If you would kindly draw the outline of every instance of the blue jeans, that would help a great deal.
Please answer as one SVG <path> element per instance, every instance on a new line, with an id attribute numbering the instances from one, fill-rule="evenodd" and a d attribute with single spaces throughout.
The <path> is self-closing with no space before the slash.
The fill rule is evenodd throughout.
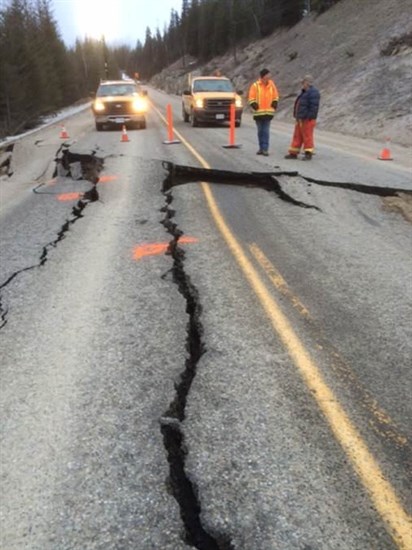
<path id="1" fill-rule="evenodd" d="M 271 119 L 265 118 L 266 117 L 259 118 L 261 117 L 256 117 L 255 119 L 257 127 L 257 131 L 259 146 L 260 151 L 268 151 L 269 147 L 269 141 L 270 127 Z"/>

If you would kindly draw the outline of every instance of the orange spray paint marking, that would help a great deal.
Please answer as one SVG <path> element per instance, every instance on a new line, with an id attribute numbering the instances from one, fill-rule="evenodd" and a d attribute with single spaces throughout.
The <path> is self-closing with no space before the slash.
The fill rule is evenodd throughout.
<path id="1" fill-rule="evenodd" d="M 186 244 L 197 243 L 198 241 L 198 239 L 193 237 L 186 236 L 182 236 L 184 237 L 179 238 L 178 243 L 181 244 Z"/>
<path id="2" fill-rule="evenodd" d="M 151 243 L 147 244 L 139 245 L 134 248 L 133 255 L 133 260 L 139 260 L 144 257 L 158 255 L 163 254 L 167 251 L 169 246 L 169 242 L 164 243 Z M 195 237 L 184 236 L 178 239 L 178 244 L 186 244 L 195 243 L 199 241 Z"/>
<path id="3" fill-rule="evenodd" d="M 104 176 L 100 176 L 99 179 L 98 183 L 105 183 L 117 180 L 118 178 L 118 176 L 112 175 L 102 175 Z"/>
<path id="4" fill-rule="evenodd" d="M 139 245 L 135 248 L 133 254 L 133 259 L 138 260 L 146 256 L 160 255 L 166 252 L 168 247 L 168 243 L 156 243 L 152 244 Z"/>
<path id="5" fill-rule="evenodd" d="M 57 196 L 57 199 L 60 201 L 70 201 L 78 199 L 83 195 L 80 193 L 64 193 L 66 194 L 61 194 Z"/>

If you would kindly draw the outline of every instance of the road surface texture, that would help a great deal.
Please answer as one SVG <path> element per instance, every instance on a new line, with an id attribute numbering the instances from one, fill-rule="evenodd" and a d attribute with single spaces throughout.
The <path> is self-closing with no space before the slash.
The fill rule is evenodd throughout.
<path id="1" fill-rule="evenodd" d="M 270 157 L 256 157 L 256 129 L 249 113 L 235 136 L 240 149 L 227 149 L 228 127 L 191 127 L 180 120 L 180 99 L 150 90 L 151 107 L 146 130 L 128 130 L 129 143 L 122 143 L 119 129 L 96 133 L 89 109 L 66 120 L 69 137 L 63 145 L 57 124 L 15 142 L 9 175 L 1 178 L 0 338 L 1 342 L 1 473 L 2 487 L 0 547 L 6 550 L 182 550 L 186 548 L 234 550 L 378 550 L 411 548 L 411 432 L 412 282 L 411 167 L 407 149 L 394 146 L 392 163 L 377 161 L 380 144 L 319 131 L 316 155 L 311 163 L 284 160 L 291 135 L 291 125 L 272 122 Z M 166 105 L 173 105 L 177 144 L 167 144 Z"/>

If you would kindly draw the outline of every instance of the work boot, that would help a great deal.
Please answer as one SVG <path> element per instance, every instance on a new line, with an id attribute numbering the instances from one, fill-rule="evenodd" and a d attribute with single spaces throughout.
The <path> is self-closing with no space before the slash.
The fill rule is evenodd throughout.
<path id="1" fill-rule="evenodd" d="M 288 159 L 297 159 L 297 154 L 290 153 L 284 156 L 286 157 L 283 158 Z"/>
<path id="2" fill-rule="evenodd" d="M 312 159 L 312 153 L 308 151 L 306 151 L 303 159 L 301 160 L 307 161 Z"/>
<path id="3" fill-rule="evenodd" d="M 263 156 L 269 156 L 269 154 L 267 150 L 263 150 L 262 153 Z"/>
<path id="4" fill-rule="evenodd" d="M 260 149 L 259 149 L 256 154 L 258 155 L 262 155 L 263 153 L 264 152 Z"/>

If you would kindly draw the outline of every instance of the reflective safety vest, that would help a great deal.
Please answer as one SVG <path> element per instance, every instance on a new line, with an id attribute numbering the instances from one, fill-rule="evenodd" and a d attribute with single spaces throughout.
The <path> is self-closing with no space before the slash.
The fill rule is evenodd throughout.
<path id="1" fill-rule="evenodd" d="M 279 95 L 275 83 L 270 79 L 266 85 L 260 79 L 251 85 L 249 92 L 248 103 L 250 104 L 257 103 L 258 109 L 253 112 L 254 118 L 258 116 L 274 116 L 275 110 L 272 106 L 272 101 L 279 101 Z"/>

